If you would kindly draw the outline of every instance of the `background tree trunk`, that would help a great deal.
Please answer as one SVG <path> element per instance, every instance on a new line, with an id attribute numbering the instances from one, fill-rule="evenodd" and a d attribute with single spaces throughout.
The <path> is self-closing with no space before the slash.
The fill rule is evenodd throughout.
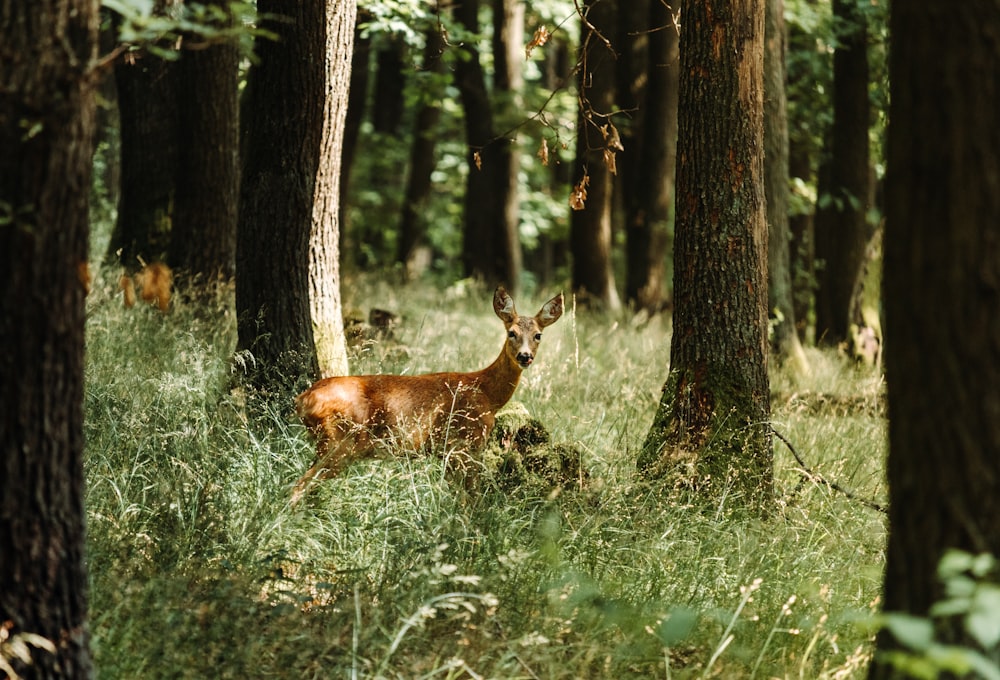
<path id="1" fill-rule="evenodd" d="M 327 95 L 326 60 L 312 57 L 327 50 L 326 0 L 309 0 L 292 5 L 276 0 L 259 0 L 257 9 L 261 15 L 280 15 L 283 20 L 267 22 L 280 39 L 258 41 L 256 48 L 260 61 L 250 71 L 242 115 L 242 166 L 237 249 L 236 299 L 238 335 L 238 357 L 243 357 L 247 383 L 272 399 L 282 399 L 320 372 L 314 345 L 310 300 L 310 252 L 316 182 L 320 163 Z"/>
<path id="2" fill-rule="evenodd" d="M 88 209 L 95 124 L 94 71 L 98 39 L 98 5 L 96 0 L 66 0 L 62 2 L 3 3 L 0 7 L 0 93 L 0 215 L 0 346 L 0 534 L 0 622 L 8 635 L 36 634 L 52 643 L 50 652 L 24 639 L 33 659 L 30 668 L 12 659 L 16 673 L 35 678 L 87 678 L 93 675 L 89 646 L 84 528 L 83 415 L 85 294 L 88 284 Z"/>
<path id="3" fill-rule="evenodd" d="M 767 354 L 767 239 L 763 168 L 763 78 L 764 8 L 762 0 L 713 7 L 712 13 L 700 0 L 682 2 L 682 18 L 674 285 L 675 302 L 669 373 L 658 409 L 638 461 L 640 470 L 653 476 L 694 463 L 694 482 L 711 495 L 730 489 L 750 507 L 766 507 L 772 496 L 772 462 Z"/>
<path id="4" fill-rule="evenodd" d="M 789 146 L 786 98 L 784 0 L 765 0 L 764 98 L 764 162 L 768 233 L 768 299 L 769 313 L 775 318 L 771 343 L 772 352 L 778 362 L 787 363 L 800 373 L 808 372 L 808 364 L 797 334 L 792 284 L 788 203 L 789 179 Z"/>
<path id="5" fill-rule="evenodd" d="M 436 128 L 440 118 L 443 93 L 442 88 L 435 86 L 430 89 L 421 105 L 416 117 L 410 156 L 407 184 L 402 208 L 397 251 L 397 262 L 404 265 L 408 278 L 414 278 L 423 272 L 416 252 L 424 245 L 427 223 L 425 211 L 431 192 L 433 171 L 436 165 Z M 426 31 L 422 68 L 424 74 L 437 78 L 443 73 L 442 55 L 446 46 L 442 35 L 443 27 L 438 23 L 433 23 Z"/>
<path id="6" fill-rule="evenodd" d="M 164 259 L 169 246 L 178 154 L 177 137 L 178 99 L 176 85 L 177 64 L 141 51 L 118 61 L 115 67 L 120 117 L 121 153 L 121 183 L 118 216 L 108 247 L 107 261 L 121 263 L 129 272 L 141 268 L 138 257 L 148 262 Z"/>
<path id="7" fill-rule="evenodd" d="M 617 310 L 621 305 L 616 287 L 612 259 L 612 223 L 613 175 L 605 159 L 606 151 L 613 155 L 622 149 L 606 138 L 600 129 L 610 123 L 610 114 L 615 110 L 616 80 L 615 54 L 601 37 L 614 36 L 618 8 L 616 0 L 590 0 L 585 9 L 587 21 L 581 26 L 581 43 L 577 78 L 579 102 L 576 157 L 573 182 L 580 183 L 584 177 L 588 178 L 586 203 L 584 208 L 571 212 L 570 242 L 572 255 L 572 288 L 584 303 L 592 301 L 610 310 Z M 586 22 L 601 32 L 599 36 Z"/>
<path id="8" fill-rule="evenodd" d="M 321 377 L 348 374 L 348 367 L 340 288 L 339 259 L 339 191 L 344 123 L 347 114 L 356 10 L 356 0 L 338 0 L 326 3 L 326 42 L 324 51 L 327 61 L 324 76 L 324 106 L 310 240 L 310 263 L 309 270 L 310 302 L 315 348 Z"/>
<path id="9" fill-rule="evenodd" d="M 838 35 L 839 43 L 834 53 L 833 124 L 830 140 L 829 176 L 820 175 L 819 206 L 815 224 L 816 256 L 823 261 L 816 298 L 816 341 L 835 345 L 848 339 L 851 304 L 865 257 L 870 230 L 867 224 L 868 197 L 870 192 L 869 145 L 870 107 L 868 94 L 869 74 L 867 55 L 867 33 L 865 17 L 855 0 L 833 0 L 833 12 L 840 28 Z M 828 177 L 830 183 L 823 185 L 822 180 Z"/>
<path id="10" fill-rule="evenodd" d="M 884 277 L 886 364 L 889 393 L 889 537 L 884 589 L 884 610 L 922 616 L 945 594 L 936 569 L 944 552 L 951 548 L 1000 556 L 1000 391 L 1000 362 L 996 361 L 1000 337 L 1000 252 L 997 235 L 1000 222 L 1000 126 L 1000 101 L 997 97 L 1000 50 L 994 37 L 1000 32 L 1000 7 L 994 2 L 975 1 L 953 4 L 916 0 L 891 4 L 890 33 L 905 39 L 891 41 L 891 104 L 889 129 Z M 939 641 L 980 648 L 955 620 L 936 627 Z M 870 672 L 873 678 L 899 677 L 877 653 Z M 878 640 L 879 652 L 893 649 L 897 643 L 885 633 Z M 1000 663 L 996 647 L 987 652 L 994 663 Z"/>
<path id="11" fill-rule="evenodd" d="M 210 284 L 217 281 L 229 281 L 234 276 L 239 183 L 239 150 L 238 47 L 232 40 L 202 49 L 190 49 L 183 52 L 179 63 L 178 96 L 179 119 L 178 132 L 178 167 L 172 231 L 168 261 L 183 282 L 185 276 L 190 283 Z"/>
<path id="12" fill-rule="evenodd" d="M 360 9 L 356 20 L 347 113 L 344 126 L 341 161 L 340 184 L 340 210 L 341 214 L 340 225 L 341 241 L 347 251 L 355 250 L 345 241 L 349 230 L 348 214 L 345 209 L 350 191 L 355 154 L 368 98 L 369 68 L 371 45 L 371 38 L 365 36 L 359 25 L 368 19 L 366 12 Z"/>

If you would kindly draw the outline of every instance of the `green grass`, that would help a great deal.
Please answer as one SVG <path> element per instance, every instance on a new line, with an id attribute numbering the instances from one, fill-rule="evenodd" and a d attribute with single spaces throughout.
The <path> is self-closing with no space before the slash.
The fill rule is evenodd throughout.
<path id="1" fill-rule="evenodd" d="M 536 364 L 527 371 L 514 398 L 545 424 L 554 439 L 582 449 L 592 482 L 588 491 L 549 495 L 527 488 L 468 496 L 446 480 L 442 462 L 433 458 L 399 457 L 357 464 L 337 479 L 321 483 L 296 509 L 288 506 L 290 484 L 311 464 L 312 444 L 285 404 L 265 423 L 248 424 L 230 387 L 236 326 L 230 296 L 222 291 L 216 308 L 207 311 L 178 303 L 166 317 L 145 306 L 125 311 L 108 280 L 99 284 L 89 300 L 86 414 L 91 625 L 97 666 L 102 677 L 533 678 L 861 677 L 871 652 L 870 614 L 879 595 L 885 535 L 884 516 L 802 475 L 792 455 L 776 440 L 774 461 L 779 510 L 766 519 L 753 518 L 726 499 L 707 505 L 690 491 L 640 484 L 633 466 L 666 376 L 670 322 L 656 318 L 646 324 L 576 313 L 571 302 L 561 322 L 547 329 Z M 810 352 L 811 378 L 773 375 L 773 420 L 814 470 L 874 499 L 884 495 L 885 426 L 879 377 L 828 353 Z M 403 288 L 368 279 L 344 282 L 346 307 L 391 309 L 403 317 L 394 340 L 357 347 L 351 359 L 354 373 L 477 369 L 495 359 L 504 336 L 485 289 L 458 286 L 444 293 L 419 286 Z M 534 313 L 553 290 L 518 300 L 521 313 Z"/>

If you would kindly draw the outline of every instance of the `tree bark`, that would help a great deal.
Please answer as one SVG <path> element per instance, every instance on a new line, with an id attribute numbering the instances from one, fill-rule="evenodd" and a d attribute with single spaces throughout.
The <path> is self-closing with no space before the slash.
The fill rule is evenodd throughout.
<path id="1" fill-rule="evenodd" d="M 615 53 L 602 37 L 613 36 L 618 9 L 616 0 L 592 0 L 585 5 L 586 21 L 582 23 L 577 75 L 579 106 L 574 180 L 577 186 L 585 180 L 587 196 L 585 204 L 581 209 L 574 209 L 571 216 L 570 241 L 572 257 L 572 288 L 583 303 L 591 302 L 610 310 L 617 310 L 621 305 L 615 282 L 612 260 L 612 220 L 613 174 L 609 165 L 621 147 L 610 117 L 615 108 Z"/>
<path id="2" fill-rule="evenodd" d="M 436 79 L 421 90 L 425 97 L 416 116 L 408 170 L 408 175 L 401 216 L 397 252 L 397 262 L 404 265 L 408 278 L 415 278 L 422 273 L 417 252 L 424 244 L 427 226 L 426 209 L 431 193 L 433 171 L 436 165 L 436 129 L 441 115 L 442 88 L 437 86 L 437 80 L 443 72 L 444 64 L 441 57 L 446 46 L 442 32 L 444 28 L 438 23 L 434 23 L 426 29 L 422 69 L 423 73 Z"/>
<path id="3" fill-rule="evenodd" d="M 169 247 L 178 156 L 177 135 L 178 118 L 176 80 L 177 64 L 142 51 L 130 53 L 115 65 L 121 128 L 121 187 L 117 220 L 109 244 L 106 262 L 122 264 L 130 272 L 142 267 L 140 260 L 148 262 L 164 260 Z"/>
<path id="4" fill-rule="evenodd" d="M 172 231 L 168 261 L 180 278 L 178 283 L 199 286 L 230 280 L 234 277 L 239 183 L 239 113 L 238 80 L 239 56 L 238 47 L 232 40 L 200 49 L 189 49 L 182 52 L 179 64 L 178 95 L 179 120 L 178 131 L 178 162 Z"/>
<path id="5" fill-rule="evenodd" d="M 319 375 L 312 325 L 310 295 L 310 252 L 316 182 L 320 163 L 326 101 L 326 60 L 313 58 L 327 49 L 326 1 L 310 0 L 290 5 L 279 0 L 259 0 L 257 9 L 262 16 L 275 15 L 282 19 L 268 22 L 268 28 L 280 36 L 278 40 L 259 40 L 256 48 L 260 61 L 250 71 L 242 116 L 242 168 L 237 241 L 237 268 L 236 295 L 238 338 L 238 359 L 246 371 L 246 383 L 269 398 L 282 399 L 291 395 L 305 379 Z"/>
<path id="6" fill-rule="evenodd" d="M 829 183 L 819 187 L 820 203 L 815 223 L 816 256 L 823 261 L 816 298 L 816 341 L 834 346 L 848 339 L 851 305 L 864 261 L 870 230 L 867 224 L 868 197 L 870 192 L 869 145 L 870 109 L 868 93 L 869 73 L 867 57 L 867 30 L 865 17 L 855 0 L 833 0 L 834 17 L 842 27 L 838 35 L 838 46 L 834 52 L 833 119 L 830 141 Z"/>
<path id="7" fill-rule="evenodd" d="M 1000 340 L 1000 242 L 997 229 L 1000 224 L 1000 126 L 1000 101 L 997 97 L 1000 50 L 995 37 L 1000 31 L 1000 6 L 981 0 L 952 4 L 915 0 L 891 4 L 890 33 L 906 39 L 892 41 L 890 51 L 891 99 L 886 186 L 885 266 L 884 292 L 889 421 L 889 532 L 883 609 L 923 617 L 946 594 L 936 569 L 946 549 L 1000 555 L 1000 365 L 996 355 Z M 937 641 L 982 649 L 958 621 L 938 618 Z M 899 647 L 890 634 L 881 634 L 871 678 L 907 678 L 903 671 L 894 671 L 882 653 Z M 996 646 L 984 651 L 994 664 L 1000 663 Z"/>
<path id="8" fill-rule="evenodd" d="M 647 19 L 643 30 L 648 32 L 648 55 L 644 72 L 645 92 L 639 105 L 643 108 L 636 123 L 641 130 L 637 139 L 626 141 L 624 155 L 638 161 L 626 163 L 622 186 L 626 193 L 623 201 L 626 207 L 626 297 L 630 304 L 650 312 L 659 311 L 664 305 L 666 280 L 665 256 L 670 242 L 670 224 L 673 212 L 677 140 L 677 108 L 679 65 L 679 35 L 675 18 L 667 4 L 658 1 L 649 3 Z M 629 200 L 627 191 L 634 186 L 635 196 Z"/>
<path id="9" fill-rule="evenodd" d="M 0 331 L 0 501 L 0 624 L 6 637 L 25 643 L 31 656 L 31 666 L 10 658 L 15 673 L 31 678 L 87 678 L 93 675 L 89 646 L 84 528 L 83 413 L 85 296 L 88 283 L 88 209 L 94 137 L 98 7 L 96 0 L 51 0 L 46 2 L 0 3 L 0 147 Z"/>
<path id="10" fill-rule="evenodd" d="M 764 98 L 764 155 L 765 189 L 768 230 L 768 303 L 773 322 L 771 344 L 772 353 L 778 363 L 786 363 L 800 373 L 808 372 L 808 363 L 797 334 L 792 282 L 790 248 L 791 239 L 788 210 L 789 174 L 789 148 L 786 94 L 784 0 L 765 0 Z"/>
<path id="11" fill-rule="evenodd" d="M 356 9 L 356 0 L 338 0 L 326 3 L 325 66 L 324 82 L 325 89 L 319 160 L 313 205 L 309 273 L 311 315 L 315 347 L 321 377 L 348 374 L 348 366 L 340 287 L 339 258 L 339 189 L 344 125 L 348 106 Z"/>
<path id="12" fill-rule="evenodd" d="M 727 492 L 752 508 L 767 508 L 772 496 L 772 464 L 767 354 L 767 248 L 763 164 L 763 0 L 712 6 L 697 0 L 682 2 L 683 29 L 680 46 L 680 85 L 674 283 L 675 302 L 669 372 L 658 409 L 638 460 L 640 470 L 648 475 L 679 474 L 711 496 Z"/>

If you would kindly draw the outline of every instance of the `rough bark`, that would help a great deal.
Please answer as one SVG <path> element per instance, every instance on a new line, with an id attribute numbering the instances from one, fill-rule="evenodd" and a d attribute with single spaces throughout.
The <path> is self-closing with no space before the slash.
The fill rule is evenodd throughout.
<path id="1" fill-rule="evenodd" d="M 765 148 L 764 161 L 768 232 L 768 302 L 772 323 L 771 350 L 777 362 L 786 363 L 800 373 L 808 371 L 808 363 L 798 337 L 793 299 L 790 248 L 791 239 L 788 210 L 789 172 L 789 147 L 786 97 L 784 0 L 765 0 L 764 98 L 764 136 Z"/>
<path id="2" fill-rule="evenodd" d="M 29 678 L 86 678 L 94 675 L 89 648 L 84 528 L 83 411 L 85 298 L 87 285 L 88 204 L 95 120 L 96 59 L 98 35 L 98 3 L 94 0 L 52 0 L 0 5 L 0 150 L 0 301 L 0 471 L 0 624 L 6 635 L 28 644 L 32 665 L 11 659 L 16 673 Z M 48 643 L 33 642 L 27 635 L 41 636 Z"/>
<path id="3" fill-rule="evenodd" d="M 669 372 L 658 409 L 638 460 L 640 471 L 652 476 L 679 472 L 691 483 L 711 495 L 730 493 L 751 508 L 766 508 L 772 496 L 772 460 L 769 415 L 766 279 L 767 232 L 763 168 L 763 0 L 709 7 L 698 0 L 682 2 L 682 18 L 674 283 L 675 301 Z"/>
<path id="4" fill-rule="evenodd" d="M 612 260 L 612 218 L 613 174 L 608 162 L 620 149 L 617 133 L 612 133 L 610 116 L 615 109 L 616 81 L 615 52 L 601 37 L 613 35 L 617 13 L 617 0 L 592 0 L 585 5 L 586 22 L 582 23 L 577 75 L 579 105 L 574 183 L 578 185 L 586 178 L 587 199 L 582 209 L 574 209 L 571 217 L 570 242 L 572 257 L 572 288 L 583 303 L 591 302 L 610 310 L 618 309 L 621 305 L 615 282 Z"/>
<path id="5" fill-rule="evenodd" d="M 867 56 L 867 34 L 866 21 L 855 0 L 833 0 L 833 12 L 839 26 L 837 47 L 834 53 L 833 122 L 830 139 L 829 183 L 819 187 L 820 204 L 815 223 L 816 256 L 823 261 L 816 298 L 816 340 L 833 346 L 849 338 L 850 309 L 863 264 L 870 231 L 867 222 L 870 189 L 869 148 L 870 107 L 868 94 L 869 72 Z"/>
<path id="6" fill-rule="evenodd" d="M 237 268 L 236 295 L 239 361 L 246 372 L 246 383 L 276 400 L 287 396 L 301 385 L 303 377 L 314 377 L 320 372 L 314 347 L 311 313 L 309 269 L 314 197 L 319 169 L 326 97 L 326 60 L 313 57 L 326 51 L 326 1 L 314 0 L 289 5 L 279 0 L 259 0 L 259 14 L 282 16 L 282 20 L 269 21 L 267 27 L 278 34 L 279 40 L 260 40 L 256 47 L 260 62 L 250 70 L 242 115 L 242 165 L 237 242 Z"/>
<path id="7" fill-rule="evenodd" d="M 886 198 L 884 297 L 889 420 L 889 534 L 883 609 L 924 617 L 945 592 L 936 572 L 939 560 L 948 548 L 1000 556 L 1000 356 L 1000 241 L 997 230 L 1000 223 L 1000 97 L 1000 47 L 995 37 L 1000 31 L 1000 5 L 980 0 L 951 4 L 914 0 L 891 5 L 890 32 L 906 40 L 892 40 L 890 55 L 891 97 Z M 907 677 L 902 671 L 893 672 L 881 653 L 896 648 L 895 640 L 888 633 L 880 636 L 871 678 Z M 979 647 L 955 620 L 937 625 L 938 641 Z M 994 663 L 1000 663 L 997 647 L 986 651 Z"/>
<path id="8" fill-rule="evenodd" d="M 181 277 L 178 283 L 201 285 L 230 280 L 234 276 L 239 182 L 238 70 L 239 66 L 238 46 L 229 41 L 199 49 L 190 49 L 182 52 L 179 64 L 178 95 L 179 122 L 178 129 L 178 162 L 173 220 L 168 262 Z"/>

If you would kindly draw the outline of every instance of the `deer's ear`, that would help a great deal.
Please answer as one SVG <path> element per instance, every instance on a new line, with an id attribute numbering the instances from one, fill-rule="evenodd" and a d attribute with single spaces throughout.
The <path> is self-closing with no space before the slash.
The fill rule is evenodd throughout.
<path id="1" fill-rule="evenodd" d="M 507 292 L 504 287 L 500 286 L 495 291 L 493 302 L 494 311 L 499 318 L 507 324 L 512 323 L 517 314 L 513 300 Z"/>
<path id="2" fill-rule="evenodd" d="M 559 319 L 563 312 L 563 296 L 561 292 L 560 294 L 550 300 L 543 305 L 536 317 L 539 324 L 543 328 L 553 323 Z"/>

